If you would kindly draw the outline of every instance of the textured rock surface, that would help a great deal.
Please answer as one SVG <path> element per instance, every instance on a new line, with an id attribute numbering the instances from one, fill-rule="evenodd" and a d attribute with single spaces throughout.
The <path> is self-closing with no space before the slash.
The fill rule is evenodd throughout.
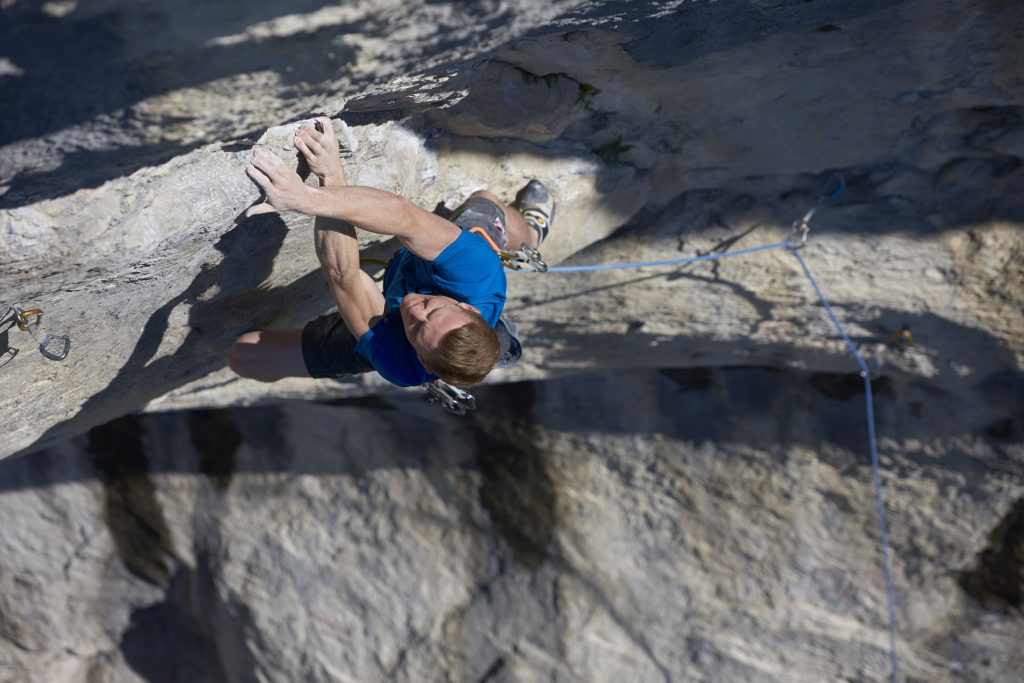
<path id="1" fill-rule="evenodd" d="M 1020 670 L 1024 488 L 1024 232 L 1024 82 L 1024 5 L 1008 2 L 358 2 L 327 8 L 317 3 L 61 3 L 7 0 L 0 11 L 0 247 L 5 303 L 44 308 L 47 328 L 68 331 L 75 345 L 66 363 L 47 362 L 16 327 L 0 333 L 0 348 L 20 350 L 3 365 L 1 455 L 22 454 L 0 463 L 0 545 L 0 681 L 441 680 L 848 681 L 887 680 L 886 625 L 857 375 L 793 257 L 782 250 L 683 269 L 511 277 L 511 310 L 528 342 L 525 361 L 480 389 L 481 414 L 461 423 L 378 381 L 249 383 L 223 368 L 229 342 L 250 328 L 298 326 L 331 306 L 312 248 L 311 220 L 295 216 L 237 219 L 259 195 L 241 171 L 254 144 L 295 160 L 289 141 L 295 121 L 322 111 L 346 121 L 349 180 L 401 193 L 425 207 L 452 206 L 481 186 L 508 197 L 530 176 L 546 179 L 561 200 L 547 261 L 586 263 L 674 258 L 783 240 L 836 170 L 848 179 L 845 195 L 816 216 L 805 256 L 876 376 L 880 438 L 892 524 L 900 654 L 906 681 L 1012 681 Z M 913 346 L 894 345 L 890 335 L 909 325 Z M 364 236 L 367 257 L 392 248 Z"/>
<path id="2" fill-rule="evenodd" d="M 413 681 L 888 681 L 887 628 L 859 376 L 746 368 L 598 372 L 581 379 L 512 384 L 481 390 L 481 411 L 470 419 L 453 418 L 404 395 L 394 399 L 127 417 L 55 448 L 0 463 L 0 511 L 18 524 L 0 527 L 3 557 L 0 657 L 8 680 Z M 986 411 L 964 412 L 957 395 L 936 392 L 928 382 L 881 379 L 875 385 L 892 534 L 901 681 L 1012 681 L 1020 670 L 1022 551 L 1021 425 L 995 434 Z"/>
<path id="3" fill-rule="evenodd" d="M 1020 368 L 1022 353 L 1020 187 L 1020 54 L 1002 48 L 1022 24 L 1021 9 L 947 6 L 932 12 L 910 1 L 891 7 L 781 4 L 746 10 L 693 3 L 671 11 L 656 3 L 620 16 L 612 4 L 586 3 L 535 34 L 512 41 L 485 69 L 447 63 L 472 94 L 446 110 L 416 114 L 412 100 L 435 95 L 431 79 L 395 81 L 404 110 L 371 93 L 351 98 L 346 111 L 359 149 L 349 163 L 353 181 L 402 193 L 425 206 L 456 202 L 481 185 L 510 197 L 526 177 L 545 177 L 561 197 L 556 236 L 544 248 L 549 261 L 630 260 L 688 255 L 727 243 L 734 248 L 778 240 L 812 203 L 832 170 L 844 170 L 851 185 L 841 203 L 818 218 L 808 258 L 875 365 L 888 364 L 956 391 L 993 372 Z M 8 451 L 44 446 L 151 402 L 154 409 L 260 401 L 261 397 L 364 393 L 380 385 L 288 382 L 271 388 L 235 379 L 224 367 L 225 350 L 236 335 L 257 326 L 299 325 L 330 305 L 310 245 L 308 218 L 235 220 L 257 192 L 241 173 L 252 137 L 220 141 L 91 188 L 69 193 L 46 183 L 26 183 L 50 144 L 45 137 L 9 143 L 2 156 L 20 170 L 4 196 L 5 296 L 46 310 L 50 324 L 70 332 L 77 352 L 59 366 L 28 352 L 4 368 L 11 383 L 34 382 L 37 392 L 0 398 L 10 423 Z M 790 258 L 781 253 L 666 274 L 648 272 L 516 278 L 511 308 L 530 340 L 528 362 L 510 377 L 540 377 L 592 367 L 643 364 L 656 367 L 758 362 L 838 369 L 848 364 Z M 326 11 L 271 24 L 295 32 L 323 21 L 343 40 L 338 18 Z M 905 354 L 886 353 L 884 341 L 904 324 L 912 326 L 917 345 Z M 258 94 L 282 103 L 268 115 L 305 111 L 290 91 L 266 86 Z M 543 145 L 497 134 L 517 127 L 558 136 Z M 541 20 L 551 8 L 488 6 L 472 6 Z M 378 8 L 379 31 L 404 27 L 407 17 Z M 524 104 L 497 117 L 494 91 Z M 577 89 L 575 114 L 561 117 L 570 83 Z M 436 34 L 427 30 L 409 46 L 429 51 Z M 139 163 L 133 147 L 116 146 L 129 169 Z M 287 127 L 267 133 L 287 145 Z M 13 85 L 14 100 L 34 85 Z M 15 154 L 21 144 L 40 156 Z M 450 7 L 449 22 L 466 19 Z M 343 81 L 322 83 L 325 94 Z"/>

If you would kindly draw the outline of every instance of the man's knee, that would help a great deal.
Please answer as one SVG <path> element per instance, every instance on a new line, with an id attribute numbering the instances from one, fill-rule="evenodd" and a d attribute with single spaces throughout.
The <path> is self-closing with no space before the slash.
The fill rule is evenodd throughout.
<path id="1" fill-rule="evenodd" d="M 268 349 L 264 348 L 266 344 L 261 344 L 263 331 L 252 331 L 239 336 L 228 351 L 228 366 L 233 372 L 242 377 L 263 382 L 273 382 L 281 378 L 281 376 L 269 374 Z"/>
<path id="2" fill-rule="evenodd" d="M 237 374 L 244 377 L 252 377 L 256 368 L 256 357 L 258 353 L 257 349 L 261 336 L 261 331 L 252 331 L 239 336 L 231 346 L 228 353 L 228 367 Z"/>
<path id="3" fill-rule="evenodd" d="M 275 381 L 284 377 L 308 377 L 302 350 L 302 329 L 273 331 L 250 331 L 237 338 L 230 348 L 228 354 L 228 366 L 239 376 L 266 382 Z"/>
<path id="4" fill-rule="evenodd" d="M 479 197 L 483 198 L 500 205 L 500 201 L 498 197 L 492 193 L 486 190 L 477 190 L 470 195 L 470 197 Z"/>

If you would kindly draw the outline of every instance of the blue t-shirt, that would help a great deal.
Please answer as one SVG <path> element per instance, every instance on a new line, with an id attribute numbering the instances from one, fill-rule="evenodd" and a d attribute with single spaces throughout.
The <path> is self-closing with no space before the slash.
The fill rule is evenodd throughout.
<path id="1" fill-rule="evenodd" d="M 413 386 L 436 380 L 437 376 L 427 371 L 419 360 L 416 351 L 407 339 L 398 306 L 407 293 L 442 294 L 476 307 L 485 321 L 493 327 L 498 323 L 506 298 L 506 277 L 501 259 L 483 237 L 464 231 L 432 261 L 426 261 L 404 247 L 396 253 L 386 269 L 383 286 L 385 301 L 385 316 L 360 338 L 355 350 L 367 359 L 382 377 L 399 386 Z"/>

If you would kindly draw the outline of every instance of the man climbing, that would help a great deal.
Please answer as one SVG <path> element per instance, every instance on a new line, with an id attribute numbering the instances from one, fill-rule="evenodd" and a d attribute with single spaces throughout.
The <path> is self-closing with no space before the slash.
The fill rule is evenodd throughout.
<path id="1" fill-rule="evenodd" d="M 464 388 L 482 380 L 496 363 L 500 346 L 493 328 L 499 321 L 506 297 L 506 282 L 501 260 L 485 238 L 468 230 L 482 226 L 496 246 L 525 244 L 536 249 L 545 238 L 553 216 L 554 202 L 543 183 L 531 181 L 519 192 L 512 208 L 487 191 L 478 191 L 452 213 L 450 221 L 419 208 L 399 196 L 379 190 L 347 185 L 330 119 L 322 117 L 299 127 L 294 142 L 319 180 L 319 188 L 308 187 L 292 169 L 271 153 L 256 149 L 246 172 L 264 191 L 267 201 L 249 208 L 245 215 L 291 210 L 315 216 L 314 245 L 338 310 L 297 329 L 247 332 L 238 338 L 229 350 L 229 366 L 240 376 L 271 382 L 286 377 L 340 377 L 374 370 L 391 382 L 401 386 L 419 385 L 438 378 Z M 397 237 L 402 246 L 387 266 L 382 293 L 370 277 L 359 269 L 359 247 L 354 227 Z"/>

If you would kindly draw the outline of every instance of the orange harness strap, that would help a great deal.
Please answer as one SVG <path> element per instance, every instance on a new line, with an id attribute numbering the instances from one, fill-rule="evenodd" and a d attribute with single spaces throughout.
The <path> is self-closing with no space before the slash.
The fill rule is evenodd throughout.
<path id="1" fill-rule="evenodd" d="M 473 227 L 468 231 L 477 234 L 483 237 L 497 254 L 501 256 L 503 252 L 496 244 L 489 235 L 483 228 L 479 227 Z"/>

